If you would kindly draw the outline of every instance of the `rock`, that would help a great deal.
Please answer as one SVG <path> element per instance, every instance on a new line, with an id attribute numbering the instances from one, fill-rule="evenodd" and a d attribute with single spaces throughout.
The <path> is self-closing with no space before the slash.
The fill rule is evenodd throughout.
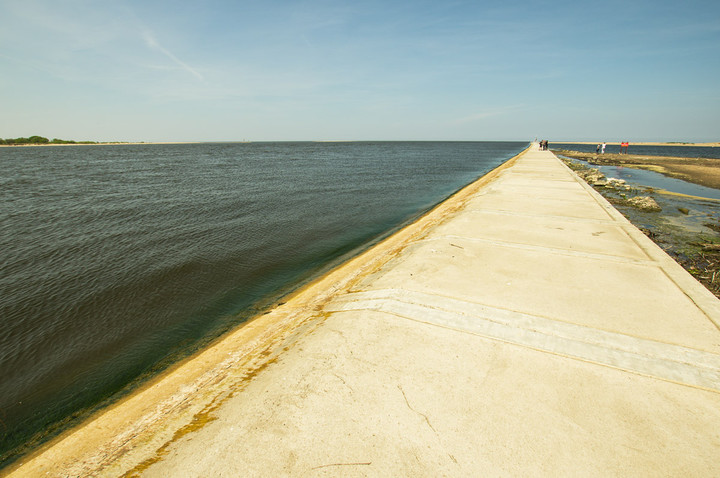
<path id="1" fill-rule="evenodd" d="M 593 184 L 605 180 L 605 176 L 597 169 L 591 169 L 580 172 L 579 174 L 584 180 L 590 184 Z"/>
<path id="2" fill-rule="evenodd" d="M 653 198 L 646 196 L 637 196 L 628 200 L 628 204 L 639 209 L 643 211 L 650 212 L 658 212 L 662 210 L 658 204 Z"/>
<path id="3" fill-rule="evenodd" d="M 628 190 L 631 188 L 630 187 L 626 185 L 626 181 L 622 179 L 614 178 L 608 178 L 606 187 L 609 188 L 619 190 Z"/>
<path id="4" fill-rule="evenodd" d="M 689 209 L 682 207 L 678 207 L 677 210 L 683 214 L 688 215 L 689 213 Z"/>

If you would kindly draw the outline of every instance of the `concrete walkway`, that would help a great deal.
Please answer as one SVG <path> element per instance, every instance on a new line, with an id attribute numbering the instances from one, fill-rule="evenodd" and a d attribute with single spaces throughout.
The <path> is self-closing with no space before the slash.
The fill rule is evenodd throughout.
<path id="1" fill-rule="evenodd" d="M 121 452 L 108 453 L 93 463 L 80 454 L 74 462 L 53 454 L 42 468 L 42 454 L 17 474 L 48 470 L 79 474 L 173 476 L 720 476 L 720 302 L 549 152 L 533 147 L 488 182 L 482 182 L 447 202 L 448 209 L 429 214 L 430 224 L 400 239 L 391 249 L 368 251 L 377 260 L 345 282 L 333 279 L 320 285 L 325 295 L 311 307 L 288 303 L 305 318 L 285 331 L 262 363 L 240 381 L 221 380 L 187 393 L 190 399 L 204 390 L 207 405 L 183 423 L 135 433 Z"/>

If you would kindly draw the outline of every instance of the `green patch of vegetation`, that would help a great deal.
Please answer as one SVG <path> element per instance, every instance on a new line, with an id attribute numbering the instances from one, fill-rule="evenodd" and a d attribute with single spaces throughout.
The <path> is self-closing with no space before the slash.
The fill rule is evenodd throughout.
<path id="1" fill-rule="evenodd" d="M 35 136 L 15 138 L 0 139 L 0 145 L 33 145 L 56 144 L 97 144 L 97 142 L 91 141 L 82 141 L 66 140 L 55 138 L 51 140 L 45 137 L 35 135 Z"/>

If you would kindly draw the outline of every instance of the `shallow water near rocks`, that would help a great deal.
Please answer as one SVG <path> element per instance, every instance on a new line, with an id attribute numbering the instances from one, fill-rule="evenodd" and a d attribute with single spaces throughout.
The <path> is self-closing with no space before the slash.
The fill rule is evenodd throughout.
<path id="1" fill-rule="evenodd" d="M 672 193 L 685 195 L 702 199 L 714 199 L 720 201 L 720 190 L 665 176 L 665 175 L 652 171 L 621 166 L 603 165 L 593 165 L 592 167 L 599 169 L 606 177 L 611 178 L 623 179 L 629 184 L 633 185 L 644 186 Z"/>
<path id="2" fill-rule="evenodd" d="M 698 253 L 700 243 L 715 242 L 720 240 L 720 234 L 717 229 L 720 225 L 720 190 L 698 185 L 678 179 L 665 176 L 657 172 L 621 166 L 592 165 L 584 161 L 575 158 L 571 160 L 588 168 L 597 169 L 608 178 L 623 179 L 630 188 L 629 192 L 605 188 L 596 188 L 606 197 L 635 225 L 650 232 L 654 240 L 664 249 L 681 260 Z M 663 210 L 660 212 L 645 212 L 612 200 L 624 197 L 651 196 Z"/>

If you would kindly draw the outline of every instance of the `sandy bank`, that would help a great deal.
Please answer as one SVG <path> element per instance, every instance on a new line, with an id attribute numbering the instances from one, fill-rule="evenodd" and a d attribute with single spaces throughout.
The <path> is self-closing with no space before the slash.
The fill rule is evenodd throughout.
<path id="1" fill-rule="evenodd" d="M 704 186 L 713 188 L 720 189 L 720 159 L 710 158 L 656 156 L 608 153 L 602 154 L 562 150 L 554 150 L 557 154 L 587 161 L 591 164 L 600 165 L 616 165 L 649 170 Z"/>
<path id="2" fill-rule="evenodd" d="M 630 142 L 630 148 L 634 145 L 639 146 L 680 146 L 703 147 L 720 147 L 720 142 Z M 554 141 L 550 143 L 551 148 L 555 144 L 574 144 L 593 145 L 602 144 L 603 141 L 588 142 L 568 141 Z M 620 142 L 605 142 L 609 145 L 620 145 Z"/>
<path id="3" fill-rule="evenodd" d="M 410 242 L 419 239 L 448 215 L 462 208 L 466 200 L 516 161 L 518 156 L 461 190 L 410 225 L 294 293 L 268 312 L 255 318 L 219 340 L 207 349 L 175 366 L 120 402 L 96 415 L 78 427 L 65 433 L 30 456 L 24 458 L 0 474 L 14 476 L 85 476 L 102 474 L 117 475 L 140 472 L 162 457 L 169 445 L 213 420 L 212 413 L 228 399 L 245 388 L 255 376 L 291 347 L 297 339 L 318 325 L 324 318 L 323 305 L 338 294 L 346 292 L 358 281 L 372 274 L 393 258 Z"/>

